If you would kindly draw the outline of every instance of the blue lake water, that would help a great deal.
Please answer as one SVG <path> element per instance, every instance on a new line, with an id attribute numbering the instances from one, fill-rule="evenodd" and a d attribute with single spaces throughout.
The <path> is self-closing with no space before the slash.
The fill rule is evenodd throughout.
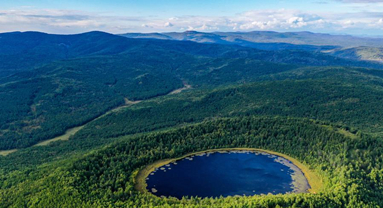
<path id="1" fill-rule="evenodd" d="M 178 198 L 185 196 L 211 197 L 243 195 L 273 194 L 295 192 L 305 192 L 309 189 L 309 185 L 303 174 L 296 166 L 286 159 L 273 155 L 257 152 L 234 152 L 208 153 L 185 158 L 158 168 L 146 178 L 147 186 L 148 191 L 158 196 L 170 196 Z"/>

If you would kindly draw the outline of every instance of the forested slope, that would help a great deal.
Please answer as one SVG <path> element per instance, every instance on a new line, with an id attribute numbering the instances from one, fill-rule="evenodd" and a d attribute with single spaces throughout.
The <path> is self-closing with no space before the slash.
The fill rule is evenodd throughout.
<path id="1" fill-rule="evenodd" d="M 213 44 L 201 44 L 192 42 L 144 39 L 131 39 L 100 32 L 93 32 L 75 35 L 55 35 L 33 32 L 11 33 L 0 34 L 0 103 L 2 107 L 0 111 L 0 150 L 28 147 L 41 141 L 53 138 L 63 133 L 69 128 L 84 124 L 96 118 L 109 110 L 124 104 L 124 100 L 143 100 L 164 95 L 176 89 L 183 87 L 185 83 L 197 88 L 210 88 L 224 85 L 257 81 L 260 77 L 292 70 L 305 66 L 328 66 L 332 65 L 351 66 L 364 66 L 381 68 L 382 65 L 345 60 L 314 52 L 304 51 L 266 51 L 237 46 Z"/>
<path id="2" fill-rule="evenodd" d="M 149 207 L 231 207 L 235 206 L 264 207 L 337 207 L 373 207 L 382 205 L 381 197 L 382 193 L 381 185 L 382 145 L 381 141 L 363 135 L 352 139 L 306 119 L 241 117 L 243 118 L 221 119 L 188 127 L 132 138 L 85 156 L 76 161 L 68 161 L 59 165 L 51 165 L 49 170 L 44 166 L 27 177 L 33 177 L 37 180 L 28 180 L 18 184 L 12 184 L 24 177 L 15 175 L 1 180 L 2 207 L 17 207 L 21 206 L 36 207 L 53 207 L 57 206 L 76 207 L 124 207 L 128 206 Z M 134 173 L 145 165 L 160 159 L 177 157 L 192 152 L 208 149 L 226 147 L 248 147 L 272 150 L 287 154 L 300 160 L 321 175 L 325 186 L 323 190 L 315 194 L 299 194 L 235 197 L 213 199 L 207 198 L 203 199 L 195 198 L 178 200 L 174 198 L 159 198 L 150 194 L 142 194 L 134 189 Z"/>
<path id="3" fill-rule="evenodd" d="M 102 118 L 91 123 L 75 136 L 80 137 L 112 137 L 144 131 L 144 132 L 185 123 L 196 122 L 208 119 L 238 115 L 274 115 L 302 117 L 331 122 L 343 128 L 351 128 L 355 134 L 358 129 L 366 132 L 381 135 L 383 128 L 382 124 L 383 110 L 383 80 L 378 76 L 371 76 L 369 71 L 358 69 L 332 68 L 325 69 L 319 68 L 305 68 L 262 77 L 261 80 L 270 80 L 239 86 L 233 86 L 211 91 L 197 91 L 167 99 L 161 99 L 145 102 Z M 104 128 L 96 128 L 101 126 Z"/>
<path id="4" fill-rule="evenodd" d="M 216 119 L 222 117 L 257 115 L 310 118 L 333 126 L 337 129 L 355 134 L 366 133 L 378 138 L 381 136 L 382 130 L 381 120 L 383 89 L 379 71 L 341 68 L 317 68 L 313 67 L 293 70 L 280 73 L 276 75 L 259 77 L 262 81 L 247 84 L 213 88 L 195 89 L 175 95 L 169 95 L 151 99 L 120 110 L 89 123 L 68 141 L 55 143 L 46 147 L 36 147 L 18 151 L 4 158 L 3 162 L 12 166 L 38 164 L 53 160 L 59 160 L 66 156 L 78 153 L 82 153 L 109 143 L 115 141 L 115 137 L 129 135 L 196 123 L 206 120 Z M 29 159 L 32 154 L 34 159 Z M 16 164 L 10 161 L 17 161 Z"/>
<path id="5" fill-rule="evenodd" d="M 227 207 L 383 207 L 382 177 L 383 153 L 383 73 L 381 64 L 346 60 L 308 50 L 288 50 L 266 51 L 237 46 L 216 44 L 202 44 L 186 41 L 134 39 L 98 32 L 66 36 L 35 33 L 22 33 L 0 34 L 0 72 L 0 149 L 21 148 L 7 156 L 0 156 L 0 207 Z M 160 198 L 134 190 L 135 174 L 143 167 L 157 160 L 178 157 L 191 152 L 228 147 L 259 148 L 283 153 L 297 159 L 321 176 L 325 188 L 317 193 L 197 199 Z M 62 134 L 69 128 L 81 125 L 85 126 L 66 141 L 57 141 L 45 146 L 31 146 L 38 142 Z M 169 93 L 186 85 L 192 87 L 177 94 Z"/>

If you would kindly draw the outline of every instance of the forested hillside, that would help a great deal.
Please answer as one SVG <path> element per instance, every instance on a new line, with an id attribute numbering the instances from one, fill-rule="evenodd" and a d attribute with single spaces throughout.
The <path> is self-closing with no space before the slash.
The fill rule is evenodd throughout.
<path id="1" fill-rule="evenodd" d="M 350 59 L 359 60 L 370 61 L 383 62 L 383 48 L 381 47 L 365 47 L 361 47 L 347 48 L 343 49 L 329 50 L 327 53 L 338 57 Z"/>
<path id="2" fill-rule="evenodd" d="M 190 92 L 182 96 L 166 99 L 158 99 L 146 102 L 118 112 L 90 123 L 86 128 L 79 132 L 76 136 L 81 137 L 114 137 L 139 132 L 151 131 L 160 128 L 172 126 L 179 124 L 195 122 L 220 117 L 243 115 L 277 115 L 310 118 L 316 120 L 328 121 L 346 129 L 352 127 L 352 131 L 356 133 L 358 129 L 368 133 L 383 134 L 382 117 L 383 80 L 379 77 L 372 76 L 352 69 L 333 68 L 325 69 L 307 68 L 281 73 L 278 78 L 301 79 L 297 81 L 293 80 L 269 81 L 208 91 L 202 91 Z M 296 71 L 300 72 L 300 77 L 292 77 Z M 263 79 L 275 79 L 276 75 L 272 77 L 263 77 Z M 349 84 L 357 81 L 358 84 Z M 308 74 L 303 75 L 302 70 Z M 329 75 L 323 78 L 323 74 Z M 342 77 L 343 81 L 337 81 Z M 318 77 L 314 81 L 313 77 Z M 104 128 L 96 128 L 101 126 Z"/>
<path id="3" fill-rule="evenodd" d="M 17 184 L 16 180 L 22 180 L 25 176 L 15 175 L 2 179 L 1 185 L 2 189 L 0 193 L 5 196 L 1 207 L 13 206 L 44 207 L 65 206 L 75 207 L 136 206 L 142 207 L 155 206 L 200 207 L 230 207 L 234 206 L 279 207 L 329 207 L 352 207 L 375 206 L 381 205 L 382 201 L 380 197 L 382 193 L 380 181 L 381 176 L 382 148 L 381 141 L 365 136 L 357 137 L 352 139 L 306 119 L 265 118 L 249 117 L 224 119 L 169 131 L 131 138 L 84 157 L 74 162 L 61 163 L 60 167 L 53 165 L 54 171 L 42 167 L 29 177 L 40 178 L 36 181 L 27 181 Z M 316 194 L 299 194 L 256 196 L 248 197 L 232 197 L 213 199 L 208 198 L 202 199 L 196 198 L 179 200 L 174 198 L 162 199 L 149 194 L 138 193 L 134 188 L 134 177 L 135 171 L 147 164 L 160 159 L 177 157 L 186 153 L 221 147 L 253 147 L 267 149 L 286 153 L 305 162 L 322 176 L 325 183 L 324 190 Z"/>
<path id="4" fill-rule="evenodd" d="M 199 43 L 188 41 L 145 39 L 135 39 L 99 32 L 93 32 L 76 35 L 56 35 L 29 32 L 0 34 L 0 135 L 0 150 L 12 150 L 10 154 L 0 154 L 0 207 L 379 207 L 383 206 L 382 173 L 383 133 L 383 64 L 346 59 L 318 52 L 328 45 L 317 46 L 307 45 L 300 48 L 296 45 L 285 45 L 283 49 L 264 50 L 224 43 Z M 217 198 L 185 198 L 180 200 L 173 198 L 160 198 L 134 189 L 137 172 L 149 164 L 158 160 L 179 157 L 188 153 L 210 149 L 232 147 L 258 148 L 283 153 L 298 160 L 320 176 L 324 188 L 317 193 Z M 72 127 L 80 127 L 68 140 L 49 143 L 39 146 L 34 145 L 63 134 Z M 264 47 L 280 47 L 273 44 Z M 305 34 L 288 34 L 296 36 Z"/>
<path id="5" fill-rule="evenodd" d="M 44 140 L 50 139 L 63 133 L 69 128 L 82 125 L 98 117 L 109 110 L 124 104 L 124 100 L 143 100 L 163 95 L 182 87 L 187 83 L 195 88 L 202 87 L 215 87 L 221 85 L 252 82 L 262 76 L 274 74 L 299 68 L 303 66 L 328 66 L 332 65 L 351 66 L 367 66 L 380 69 L 383 65 L 345 60 L 315 52 L 285 50 L 276 52 L 266 51 L 236 46 L 204 44 L 190 42 L 144 39 L 130 39 L 110 34 L 99 32 L 93 32 L 76 35 L 54 35 L 32 32 L 26 33 L 10 33 L 0 34 L 0 57 L 2 65 L 0 67 L 0 102 L 3 106 L 0 115 L 0 150 L 11 149 L 30 146 Z"/>

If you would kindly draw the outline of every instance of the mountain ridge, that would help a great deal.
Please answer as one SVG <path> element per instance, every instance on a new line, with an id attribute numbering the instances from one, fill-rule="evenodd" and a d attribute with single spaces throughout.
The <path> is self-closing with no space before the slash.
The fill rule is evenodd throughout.
<path id="1" fill-rule="evenodd" d="M 194 38 L 212 38 L 208 40 L 219 39 L 224 42 L 233 42 L 237 39 L 253 42 L 262 43 L 286 43 L 298 45 L 335 46 L 348 47 L 366 46 L 375 47 L 383 47 L 383 38 L 371 38 L 348 35 L 335 35 L 324 33 L 315 33 L 306 31 L 298 32 L 286 32 L 264 31 L 236 32 L 212 32 L 210 33 L 194 31 L 185 31 L 185 32 L 143 33 L 131 33 L 119 34 L 123 36 L 134 38 L 163 38 L 177 40 L 190 40 Z M 198 39 L 195 41 L 198 42 Z"/>

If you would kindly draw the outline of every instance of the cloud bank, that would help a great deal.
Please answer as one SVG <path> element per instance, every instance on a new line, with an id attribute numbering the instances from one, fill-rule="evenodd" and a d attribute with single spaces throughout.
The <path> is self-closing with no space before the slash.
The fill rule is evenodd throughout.
<path id="1" fill-rule="evenodd" d="M 355 31 L 373 31 L 378 34 L 383 32 L 383 12 L 367 12 L 339 13 L 325 13 L 305 12 L 298 10 L 281 9 L 275 10 L 254 10 L 248 11 L 231 16 L 218 16 L 214 17 L 200 16 L 182 16 L 162 18 L 156 17 L 118 16 L 72 10 L 41 10 L 28 9 L 24 10 L 0 10 L 0 32 L 15 31 L 27 31 L 34 30 L 52 33 L 76 33 L 94 30 L 100 30 L 113 33 L 140 32 L 160 32 L 192 30 L 205 31 L 241 31 L 264 30 L 287 31 L 300 31 L 305 30 L 319 32 L 352 33 Z M 349 2 L 360 2 L 357 0 L 343 0 Z M 368 2 L 381 2 L 371 0 Z"/>

